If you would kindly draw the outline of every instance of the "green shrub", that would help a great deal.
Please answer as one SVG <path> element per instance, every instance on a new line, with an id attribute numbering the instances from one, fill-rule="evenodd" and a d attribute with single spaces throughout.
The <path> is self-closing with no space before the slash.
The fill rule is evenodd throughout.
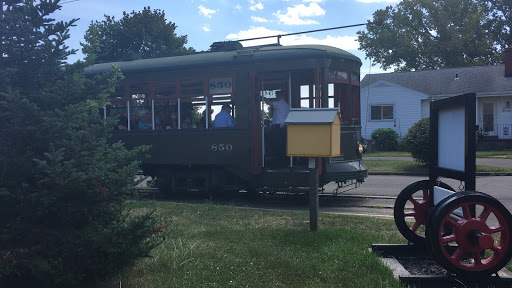
<path id="1" fill-rule="evenodd" d="M 374 131 L 371 135 L 372 139 L 375 143 L 376 147 L 378 151 L 395 151 L 397 150 L 398 142 L 398 134 L 393 129 L 389 128 L 382 128 Z"/>
<path id="2" fill-rule="evenodd" d="M 402 144 L 404 148 L 407 152 L 411 153 L 412 157 L 417 161 L 428 165 L 430 162 L 430 148 L 429 135 L 430 129 L 429 122 L 429 118 L 423 118 L 412 126 L 402 140 Z"/>

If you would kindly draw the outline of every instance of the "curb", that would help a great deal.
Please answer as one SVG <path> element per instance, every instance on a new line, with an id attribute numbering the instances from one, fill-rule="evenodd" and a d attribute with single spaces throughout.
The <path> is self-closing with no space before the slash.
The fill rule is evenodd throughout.
<path id="1" fill-rule="evenodd" d="M 371 172 L 369 170 L 368 175 L 386 175 L 405 176 L 424 176 L 429 177 L 428 172 L 385 172 L 387 171 Z"/>
<path id="2" fill-rule="evenodd" d="M 429 174 L 425 172 L 387 172 L 383 171 L 381 172 L 368 172 L 368 175 L 381 175 L 408 176 L 424 176 L 428 178 Z M 512 172 L 476 172 L 476 176 L 512 176 Z"/>

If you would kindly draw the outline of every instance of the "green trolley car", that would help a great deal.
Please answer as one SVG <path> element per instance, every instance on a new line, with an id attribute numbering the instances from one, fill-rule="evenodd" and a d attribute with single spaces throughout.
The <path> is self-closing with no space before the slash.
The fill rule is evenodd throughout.
<path id="1" fill-rule="evenodd" d="M 275 146 L 284 145 L 275 139 L 277 129 L 286 130 L 270 124 L 271 110 L 267 104 L 274 100 L 276 93 L 285 93 L 290 108 L 338 108 L 342 119 L 340 144 L 341 156 L 323 159 L 319 168 L 321 186 L 332 181 L 340 183 L 363 182 L 367 175 L 367 166 L 361 161 L 359 83 L 361 62 L 359 58 L 341 49 L 319 45 L 282 46 L 277 44 L 251 47 L 242 47 L 239 42 L 215 42 L 208 52 L 169 57 L 96 64 L 86 69 L 86 75 L 104 73 L 112 69 L 112 65 L 117 65 L 125 77 L 118 85 L 105 108 L 104 117 L 120 117 L 122 122 L 114 132 L 114 139 L 123 141 L 127 147 L 142 145 L 151 145 L 150 158 L 143 163 L 143 173 L 156 178 L 161 191 L 170 193 L 195 190 L 213 192 L 246 190 L 250 192 L 261 191 L 297 191 L 308 186 L 308 159 L 300 157 L 283 157 Z M 231 105 L 234 126 L 229 128 L 213 128 L 213 119 L 224 104 Z"/>

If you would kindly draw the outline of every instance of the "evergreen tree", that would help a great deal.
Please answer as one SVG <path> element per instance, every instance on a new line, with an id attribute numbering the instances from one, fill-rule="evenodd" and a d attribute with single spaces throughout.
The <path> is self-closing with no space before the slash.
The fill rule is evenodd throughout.
<path id="1" fill-rule="evenodd" d="M 133 184 L 133 177 L 147 147 L 126 150 L 121 143 L 109 144 L 108 139 L 113 121 L 103 119 L 98 112 L 104 105 L 106 96 L 113 91 L 115 84 L 122 76 L 116 71 L 90 79 L 83 77 L 84 63 L 64 64 L 64 60 L 72 53 L 64 43 L 69 37 L 69 27 L 77 21 L 57 22 L 49 16 L 61 7 L 58 0 L 11 0 L 2 2 L 0 21 L 0 157 L 0 287 L 66 287 L 89 284 L 108 277 L 133 263 L 136 259 L 146 256 L 161 240 L 159 234 L 152 233 L 156 225 L 151 213 L 137 216 L 130 212 L 126 198 Z"/>
<path id="2" fill-rule="evenodd" d="M 177 25 L 167 20 L 164 11 L 157 9 L 151 10 L 151 7 L 144 7 L 143 11 L 138 12 L 132 11 L 131 13 L 123 12 L 123 16 L 119 21 L 112 16 L 105 15 L 105 20 L 92 22 L 89 27 L 84 38 L 86 43 L 81 43 L 83 52 L 86 56 L 87 60 L 98 63 L 118 61 L 136 58 L 147 58 L 164 57 L 179 54 L 184 54 L 196 51 L 192 48 L 187 48 L 183 45 L 187 44 L 187 36 L 178 36 L 175 32 Z"/>

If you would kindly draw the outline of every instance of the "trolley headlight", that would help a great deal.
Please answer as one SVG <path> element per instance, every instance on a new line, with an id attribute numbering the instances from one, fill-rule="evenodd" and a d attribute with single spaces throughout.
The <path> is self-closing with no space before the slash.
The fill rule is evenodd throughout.
<path id="1" fill-rule="evenodd" d="M 360 142 L 358 145 L 358 151 L 359 155 L 362 155 L 364 151 L 364 148 L 362 144 Z"/>

